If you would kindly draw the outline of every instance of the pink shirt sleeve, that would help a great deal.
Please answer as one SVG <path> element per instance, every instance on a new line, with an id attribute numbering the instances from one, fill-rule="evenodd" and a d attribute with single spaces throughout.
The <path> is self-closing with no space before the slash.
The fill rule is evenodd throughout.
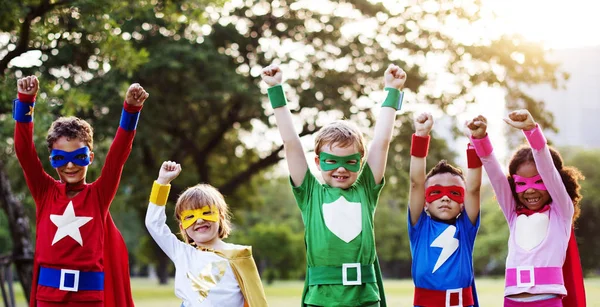
<path id="1" fill-rule="evenodd" d="M 568 234 L 571 230 L 572 219 L 574 214 L 574 205 L 565 187 L 559 172 L 555 167 L 545 138 L 540 128 L 537 125 L 534 129 L 527 131 L 523 131 L 532 149 L 533 155 L 537 169 L 552 199 L 551 205 L 554 212 L 560 216 L 564 220 L 565 230 Z"/>
<path id="2" fill-rule="evenodd" d="M 496 195 L 497 200 L 506 219 L 509 224 L 516 216 L 516 203 L 506 175 L 502 170 L 500 164 L 494 154 L 492 145 L 487 135 L 481 139 L 475 139 L 471 138 L 472 143 L 481 160 L 488 177 Z"/>

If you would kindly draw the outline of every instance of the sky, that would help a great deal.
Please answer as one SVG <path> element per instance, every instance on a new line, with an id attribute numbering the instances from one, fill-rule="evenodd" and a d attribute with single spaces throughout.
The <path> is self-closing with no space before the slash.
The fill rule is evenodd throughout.
<path id="1" fill-rule="evenodd" d="M 600 36 L 597 31 L 600 27 L 600 20 L 598 13 L 600 6 L 600 1 L 596 0 L 483 0 L 484 4 L 499 15 L 502 27 L 508 32 L 520 33 L 530 40 L 542 42 L 547 47 L 554 49 L 574 48 L 600 45 Z"/>

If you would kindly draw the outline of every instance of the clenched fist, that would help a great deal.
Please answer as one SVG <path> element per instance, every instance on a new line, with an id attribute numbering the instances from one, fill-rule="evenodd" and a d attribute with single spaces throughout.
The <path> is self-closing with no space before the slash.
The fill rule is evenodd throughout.
<path id="1" fill-rule="evenodd" d="M 143 105 L 145 100 L 149 97 L 149 95 L 140 84 L 136 83 L 132 83 L 134 84 L 131 84 L 127 91 L 126 96 L 126 102 L 130 105 L 135 106 L 139 106 Z"/>
<path id="2" fill-rule="evenodd" d="M 503 119 L 506 123 L 515 128 L 525 130 L 531 130 L 536 127 L 536 123 L 533 118 L 529 111 L 525 109 L 520 109 L 522 110 L 517 110 L 509 113 L 507 118 Z"/>
<path id="3" fill-rule="evenodd" d="M 415 133 L 417 136 L 424 137 L 428 136 L 433 126 L 434 121 L 432 116 L 430 113 L 424 112 L 415 118 L 414 123 L 415 129 Z"/>
<path id="4" fill-rule="evenodd" d="M 31 75 L 33 76 L 29 76 L 22 78 L 18 79 L 17 83 L 17 87 L 18 93 L 35 96 L 37 94 L 39 87 L 39 82 L 37 78 L 38 77 Z"/>
<path id="5" fill-rule="evenodd" d="M 160 169 L 159 174 L 157 181 L 159 184 L 163 184 L 164 185 L 168 184 L 178 176 L 182 169 L 181 170 L 181 165 L 175 162 L 171 161 L 164 161 Z"/>
<path id="6" fill-rule="evenodd" d="M 483 116 L 482 115 L 478 115 L 478 116 L 469 121 L 466 122 L 466 127 L 468 128 L 470 135 L 471 136 L 475 139 L 480 139 L 485 137 L 487 133 L 487 119 Z"/>
<path id="7" fill-rule="evenodd" d="M 398 65 L 390 64 L 384 73 L 384 77 L 385 87 L 389 87 L 394 88 L 400 90 L 402 89 L 406 80 L 407 75 Z"/>
<path id="8" fill-rule="evenodd" d="M 283 75 L 281 70 L 278 65 L 274 64 L 272 64 L 262 69 L 261 73 L 261 77 L 264 82 L 270 87 L 277 85 L 282 83 L 282 79 Z"/>

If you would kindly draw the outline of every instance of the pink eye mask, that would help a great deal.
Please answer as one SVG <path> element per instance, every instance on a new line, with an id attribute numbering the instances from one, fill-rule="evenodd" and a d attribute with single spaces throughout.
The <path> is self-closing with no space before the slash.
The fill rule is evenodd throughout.
<path id="1" fill-rule="evenodd" d="M 515 174 L 511 176 L 514 178 L 515 186 L 515 190 L 517 193 L 521 193 L 531 188 L 539 190 L 548 190 L 543 182 L 539 183 L 536 182 L 542 180 L 541 176 L 539 174 L 535 176 L 531 177 L 522 177 Z"/>

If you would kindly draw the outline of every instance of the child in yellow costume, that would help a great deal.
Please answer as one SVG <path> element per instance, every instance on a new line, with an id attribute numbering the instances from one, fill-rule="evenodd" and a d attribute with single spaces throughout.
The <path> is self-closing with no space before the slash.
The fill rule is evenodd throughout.
<path id="1" fill-rule="evenodd" d="M 170 182 L 178 176 L 182 167 L 175 162 L 167 161 L 162 164 L 158 178 L 153 185 L 145 223 L 148 230 L 155 241 L 175 265 L 175 295 L 183 300 L 182 306 L 188 307 L 237 306 L 262 307 L 268 305 L 250 246 L 242 246 L 224 242 L 232 229 L 227 205 L 222 195 L 213 187 L 207 184 L 199 184 L 185 190 L 178 198 L 175 209 L 175 215 L 185 242 L 178 239 L 170 230 L 166 223 L 165 206 L 170 189 Z"/>

